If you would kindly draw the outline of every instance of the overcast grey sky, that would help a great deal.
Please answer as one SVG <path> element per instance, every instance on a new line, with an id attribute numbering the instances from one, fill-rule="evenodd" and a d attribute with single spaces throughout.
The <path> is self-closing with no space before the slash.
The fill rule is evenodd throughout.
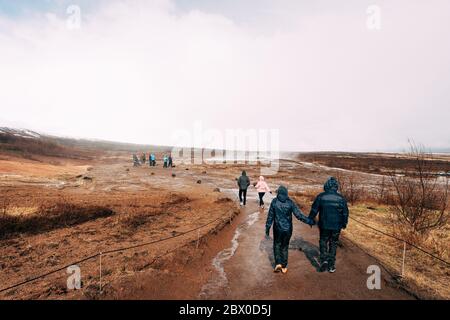
<path id="1" fill-rule="evenodd" d="M 400 0 L 378 1 L 352 0 L 335 1 L 265 0 L 228 0 L 68 1 L 63 0 L 17 1 L 0 0 L 0 125 L 24 127 L 53 134 L 151 144 L 173 144 L 172 133 L 180 129 L 193 130 L 194 124 L 200 122 L 205 129 L 279 129 L 281 150 L 388 150 L 405 147 L 408 137 L 431 148 L 450 148 L 450 0 Z M 81 29 L 67 28 L 67 6 L 77 3 L 81 10 Z M 376 5 L 380 10 L 380 30 L 372 30 L 367 27 L 369 5 Z"/>

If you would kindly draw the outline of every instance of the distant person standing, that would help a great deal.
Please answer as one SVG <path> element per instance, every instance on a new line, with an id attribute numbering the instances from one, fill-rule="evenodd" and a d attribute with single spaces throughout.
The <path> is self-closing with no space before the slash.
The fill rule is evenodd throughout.
<path id="1" fill-rule="evenodd" d="M 309 218 L 314 219 L 318 213 L 319 215 L 319 220 L 318 225 L 320 233 L 319 248 L 320 246 L 320 272 L 328 271 L 333 274 L 336 270 L 335 265 L 337 246 L 341 230 L 346 228 L 348 221 L 349 212 L 346 199 L 342 195 L 337 192 L 339 187 L 338 181 L 334 177 L 330 177 L 324 184 L 324 192 L 320 193 L 315 199 L 311 208 Z"/>
<path id="2" fill-rule="evenodd" d="M 173 167 L 173 160 L 171 155 L 169 155 L 168 158 L 168 165 L 169 167 Z"/>
<path id="3" fill-rule="evenodd" d="M 150 166 L 156 166 L 156 159 L 155 154 L 151 153 L 150 156 Z"/>
<path id="4" fill-rule="evenodd" d="M 144 164 L 146 163 L 146 154 L 145 153 L 146 152 L 142 153 L 141 160 L 143 165 Z"/>
<path id="5" fill-rule="evenodd" d="M 250 180 L 247 175 L 245 170 L 244 170 L 239 178 L 237 182 L 239 189 L 239 193 L 240 205 L 246 205 L 246 200 L 247 190 L 250 184 Z"/>
<path id="6" fill-rule="evenodd" d="M 268 192 L 272 193 L 270 189 L 263 176 L 260 176 L 259 179 L 258 183 L 254 186 L 257 190 L 259 197 L 259 204 L 260 208 L 264 208 L 264 203 L 263 198 L 266 192 Z"/>
<path id="7" fill-rule="evenodd" d="M 139 160 L 136 154 L 133 154 L 133 166 L 135 167 L 140 166 Z"/>
<path id="8" fill-rule="evenodd" d="M 167 168 L 168 164 L 168 159 L 167 155 L 164 155 L 163 158 L 163 167 L 166 168 Z"/>

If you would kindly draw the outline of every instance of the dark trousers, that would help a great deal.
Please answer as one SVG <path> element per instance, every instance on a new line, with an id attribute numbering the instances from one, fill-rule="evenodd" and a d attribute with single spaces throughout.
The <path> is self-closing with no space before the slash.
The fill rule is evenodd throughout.
<path id="1" fill-rule="evenodd" d="M 246 202 L 247 189 L 239 189 L 239 198 L 241 203 L 242 201 L 245 206 Z"/>
<path id="2" fill-rule="evenodd" d="M 265 192 L 260 192 L 258 193 L 259 197 L 259 204 L 260 206 L 264 205 L 263 196 L 264 198 Z"/>
<path id="3" fill-rule="evenodd" d="M 334 267 L 336 258 L 336 251 L 339 238 L 340 234 L 340 230 L 336 230 L 320 229 L 320 238 L 319 242 L 320 252 L 320 262 L 322 263 L 326 262 L 330 265 Z"/>
<path id="4" fill-rule="evenodd" d="M 275 263 L 276 265 L 281 264 L 283 268 L 287 267 L 288 261 L 288 252 L 290 239 L 292 235 L 292 231 L 281 231 L 277 230 L 274 228 L 273 232 L 274 240 L 273 244 L 274 254 Z"/>

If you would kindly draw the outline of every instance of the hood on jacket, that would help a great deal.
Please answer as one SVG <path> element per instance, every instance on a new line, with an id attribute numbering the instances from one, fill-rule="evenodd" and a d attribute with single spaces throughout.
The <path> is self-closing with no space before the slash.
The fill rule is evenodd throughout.
<path id="1" fill-rule="evenodd" d="M 260 176 L 259 179 L 259 181 L 264 181 L 264 177 L 262 176 Z"/>
<path id="2" fill-rule="evenodd" d="M 278 189 L 277 192 L 277 199 L 281 201 L 281 202 L 285 202 L 288 198 L 288 189 L 284 186 L 281 185 Z"/>
<path id="3" fill-rule="evenodd" d="M 331 191 L 333 192 L 337 192 L 339 187 L 338 181 L 337 181 L 335 177 L 331 177 L 325 182 L 324 187 L 324 191 L 327 192 Z"/>
<path id="4" fill-rule="evenodd" d="M 246 176 L 246 171 L 244 169 L 242 172 L 242 176 Z"/>

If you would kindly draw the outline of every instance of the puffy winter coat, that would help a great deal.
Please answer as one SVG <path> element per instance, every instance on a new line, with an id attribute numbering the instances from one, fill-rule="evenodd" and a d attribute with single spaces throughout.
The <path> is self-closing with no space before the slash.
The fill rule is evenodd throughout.
<path id="1" fill-rule="evenodd" d="M 237 183 L 240 190 L 246 190 L 250 184 L 250 181 L 247 175 L 246 176 L 246 171 L 242 171 L 242 174 L 239 178 Z"/>
<path id="2" fill-rule="evenodd" d="M 255 187 L 257 190 L 257 192 L 270 192 L 270 189 L 266 182 L 264 181 L 264 177 L 260 175 L 258 183 L 255 186 Z"/>
<path id="3" fill-rule="evenodd" d="M 348 221 L 348 217 L 349 213 L 346 199 L 342 195 L 337 192 L 339 187 L 337 180 L 333 176 L 326 181 L 324 185 L 324 192 L 319 194 L 314 201 L 308 218 L 313 219 L 319 214 L 319 222 L 318 224 L 319 228 L 330 230 L 341 230 L 342 228 L 346 228 Z"/>
<path id="4" fill-rule="evenodd" d="M 277 192 L 277 197 L 273 199 L 270 206 L 266 223 L 266 234 L 268 234 L 270 229 L 273 223 L 275 233 L 276 232 L 285 232 L 292 233 L 293 226 L 292 223 L 292 214 L 294 214 L 297 219 L 308 224 L 310 221 L 301 211 L 298 207 L 288 196 L 288 191 L 286 187 L 280 186 Z"/>

